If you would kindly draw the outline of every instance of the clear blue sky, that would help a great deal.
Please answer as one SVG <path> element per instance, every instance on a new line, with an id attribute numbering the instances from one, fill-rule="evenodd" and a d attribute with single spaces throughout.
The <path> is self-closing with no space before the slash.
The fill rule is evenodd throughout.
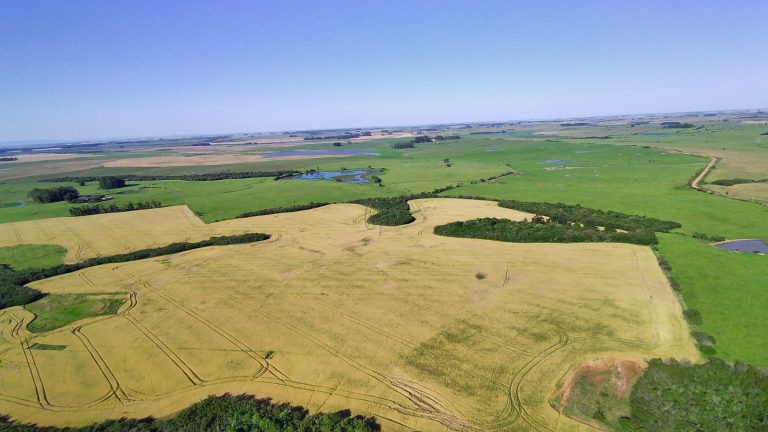
<path id="1" fill-rule="evenodd" d="M 552 1 L 332 1 L 66 1 L 0 0 L 0 141 L 95 138 L 408 124 L 763 107 L 768 106 L 768 1 Z"/>

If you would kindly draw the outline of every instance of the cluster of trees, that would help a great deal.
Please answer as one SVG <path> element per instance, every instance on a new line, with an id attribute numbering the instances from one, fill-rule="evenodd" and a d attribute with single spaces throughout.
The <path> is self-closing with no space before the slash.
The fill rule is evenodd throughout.
<path id="1" fill-rule="evenodd" d="M 99 188 L 104 190 L 109 189 L 113 189 L 125 187 L 126 185 L 125 179 L 123 178 L 111 176 L 105 176 L 98 179 Z"/>
<path id="2" fill-rule="evenodd" d="M 528 202 L 512 200 L 499 200 L 499 206 L 523 211 L 530 213 L 546 215 L 554 222 L 563 223 L 577 223 L 589 227 L 601 226 L 608 230 L 620 229 L 628 231 L 645 230 L 659 232 L 665 232 L 682 226 L 678 222 L 665 221 L 649 217 L 628 214 L 612 211 L 606 211 L 584 207 L 578 204 L 572 205 L 560 203 Z"/>
<path id="3" fill-rule="evenodd" d="M 92 258 L 75 264 L 62 264 L 48 268 L 15 270 L 5 264 L 0 264 L 0 309 L 16 305 L 23 305 L 39 299 L 42 295 L 39 291 L 26 287 L 28 283 L 80 270 L 85 268 L 109 263 L 126 262 L 150 258 L 177 253 L 204 247 L 249 243 L 266 240 L 270 238 L 269 234 L 257 233 L 247 233 L 238 235 L 212 237 L 206 240 L 195 242 L 183 242 L 173 243 L 162 247 L 140 250 L 124 254 Z"/>
<path id="4" fill-rule="evenodd" d="M 6 162 L 15 161 L 19 159 L 16 157 L 0 157 L 0 162 Z"/>
<path id="5" fill-rule="evenodd" d="M 352 201 L 352 203 L 360 204 L 374 209 L 378 212 L 368 218 L 368 222 L 376 225 L 393 226 L 397 226 L 407 224 L 414 221 L 415 219 L 410 212 L 408 201 L 418 196 L 402 196 L 400 197 L 391 197 L 369 198 Z M 427 195 L 420 195 L 424 197 Z"/>
<path id="6" fill-rule="evenodd" d="M 657 243 L 655 233 L 647 230 L 640 230 L 629 232 L 620 232 L 613 230 L 600 230 L 594 227 L 587 227 L 577 224 L 565 224 L 549 221 L 540 216 L 536 216 L 530 221 L 512 221 L 507 219 L 489 218 L 478 219 L 462 222 L 455 222 L 435 227 L 433 232 L 438 235 L 466 238 L 477 238 L 509 242 L 532 243 L 563 243 L 586 242 L 616 242 L 649 245 Z"/>
<path id="7" fill-rule="evenodd" d="M 234 396 L 228 394 L 218 397 L 212 396 L 183 410 L 171 418 L 160 420 L 154 418 L 109 420 L 102 423 L 76 428 L 39 427 L 34 425 L 14 423 L 7 418 L 0 419 L 0 430 L 11 432 L 95 432 L 123 431 L 142 432 L 233 431 L 295 432 L 367 432 L 380 431 L 380 426 L 375 419 L 351 415 L 350 411 L 346 410 L 333 413 L 322 413 L 310 414 L 306 409 L 285 404 L 276 404 L 267 399 L 258 399 L 249 395 Z"/>
<path id="8" fill-rule="evenodd" d="M 149 181 L 172 180 L 195 181 L 213 181 L 229 179 L 237 179 L 256 178 L 286 176 L 297 174 L 300 171 L 290 170 L 279 170 L 275 171 L 255 171 L 233 172 L 219 172 L 192 174 L 166 175 L 126 175 L 120 177 L 126 181 Z M 105 176 L 95 176 L 73 177 L 64 177 L 50 178 L 39 180 L 42 182 L 66 182 L 83 183 L 93 181 L 99 181 Z"/>
<path id="9" fill-rule="evenodd" d="M 397 149 L 402 149 L 413 148 L 415 147 L 414 142 L 401 142 L 397 143 L 393 143 L 390 148 Z"/>
<path id="10" fill-rule="evenodd" d="M 69 211 L 72 216 L 81 216 L 107 213 L 124 212 L 128 211 L 149 209 L 162 207 L 162 203 L 158 201 L 153 200 L 149 201 L 136 203 L 130 202 L 126 204 L 122 205 L 113 204 L 107 205 L 98 204 L 75 207 L 70 208 Z"/>
<path id="11" fill-rule="evenodd" d="M 667 122 L 662 122 L 661 124 L 663 128 L 670 129 L 692 128 L 696 125 L 689 123 L 684 123 L 673 121 L 669 121 Z"/>
<path id="12" fill-rule="evenodd" d="M 304 137 L 304 140 L 324 140 L 329 139 L 342 140 L 346 140 L 356 138 L 363 136 L 372 136 L 372 132 L 363 132 L 361 133 L 348 133 L 336 135 L 328 135 L 324 136 L 320 135 L 315 135 Z"/>
<path id="13" fill-rule="evenodd" d="M 79 197 L 79 193 L 74 187 L 66 186 L 61 187 L 47 188 L 45 189 L 35 188 L 28 192 L 28 197 L 37 202 L 42 203 L 50 203 L 62 201 L 71 201 Z"/>
<path id="14" fill-rule="evenodd" d="M 715 358 L 703 364 L 686 364 L 673 361 L 665 362 L 659 359 L 651 360 L 645 372 L 636 383 L 630 396 L 631 418 L 624 419 L 624 430 L 643 431 L 768 431 L 768 375 L 765 371 L 743 363 L 730 364 Z"/>
<path id="15" fill-rule="evenodd" d="M 718 179 L 708 183 L 721 186 L 731 186 L 740 184 L 755 183 L 759 183 L 768 182 L 768 179 L 751 179 L 736 178 L 732 179 Z"/>
<path id="16" fill-rule="evenodd" d="M 433 140 L 432 138 L 426 135 L 421 135 L 414 137 L 412 140 L 413 143 L 423 143 L 432 142 Z"/>
<path id="17" fill-rule="evenodd" d="M 436 135 L 434 138 L 435 141 L 454 140 L 461 139 L 461 136 L 459 135 L 450 135 L 446 136 L 440 135 Z"/>

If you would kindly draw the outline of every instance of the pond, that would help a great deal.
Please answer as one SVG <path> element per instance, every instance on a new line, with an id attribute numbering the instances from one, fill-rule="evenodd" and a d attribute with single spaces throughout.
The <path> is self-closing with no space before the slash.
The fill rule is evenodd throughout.
<path id="1" fill-rule="evenodd" d="M 365 176 L 375 173 L 373 171 L 361 169 L 357 170 L 351 169 L 350 170 L 330 171 L 313 171 L 292 177 L 293 179 L 306 180 L 325 180 L 356 184 L 363 184 L 370 183 L 371 180 Z"/>
<path id="2" fill-rule="evenodd" d="M 319 150 L 305 150 L 283 151 L 264 153 L 260 153 L 259 155 L 267 158 L 274 157 L 303 156 L 319 156 L 350 155 L 361 155 L 378 156 L 379 153 L 370 152 L 370 150 L 358 149 L 321 149 Z"/>
<path id="3" fill-rule="evenodd" d="M 549 159 L 541 162 L 543 164 L 553 164 L 564 165 L 568 163 L 572 163 L 575 161 L 570 161 L 553 159 Z"/>
<path id="4" fill-rule="evenodd" d="M 764 241 L 755 239 L 745 239 L 743 240 L 735 240 L 714 244 L 715 247 L 726 250 L 733 251 L 751 253 L 768 253 L 768 245 Z"/>

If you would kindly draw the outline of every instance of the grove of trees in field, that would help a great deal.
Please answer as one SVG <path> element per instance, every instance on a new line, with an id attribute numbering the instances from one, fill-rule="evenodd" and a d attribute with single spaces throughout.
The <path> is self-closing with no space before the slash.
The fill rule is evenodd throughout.
<path id="1" fill-rule="evenodd" d="M 50 203 L 64 201 L 70 201 L 78 198 L 79 194 L 77 190 L 74 187 L 66 186 L 61 187 L 47 188 L 35 188 L 28 192 L 28 197 L 36 202 L 43 203 Z"/>
<path id="2" fill-rule="evenodd" d="M 121 188 L 126 186 L 126 182 L 124 178 L 117 177 L 111 176 L 107 176 L 98 178 L 99 189 L 110 189 Z"/>
<path id="3" fill-rule="evenodd" d="M 657 240 L 653 231 L 645 230 L 640 230 L 628 232 L 621 232 L 614 230 L 601 230 L 595 227 L 586 227 L 578 224 L 560 223 L 551 220 L 547 220 L 540 216 L 534 216 L 532 221 L 512 221 L 508 219 L 486 218 L 448 223 L 434 228 L 435 234 L 453 237 L 472 238 L 477 238 L 509 242 L 528 243 L 563 243 L 586 242 L 618 242 L 645 245 L 656 244 Z"/>

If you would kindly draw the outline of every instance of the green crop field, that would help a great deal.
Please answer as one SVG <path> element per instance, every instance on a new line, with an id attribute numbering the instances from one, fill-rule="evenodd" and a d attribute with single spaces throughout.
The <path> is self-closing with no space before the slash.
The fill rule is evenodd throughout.
<path id="1" fill-rule="evenodd" d="M 66 249 L 58 245 L 43 245 L 21 244 L 16 246 L 4 247 L 0 247 L 0 264 L 6 264 L 17 270 L 21 269 L 51 267 L 63 263 L 63 258 L 66 253 Z"/>

